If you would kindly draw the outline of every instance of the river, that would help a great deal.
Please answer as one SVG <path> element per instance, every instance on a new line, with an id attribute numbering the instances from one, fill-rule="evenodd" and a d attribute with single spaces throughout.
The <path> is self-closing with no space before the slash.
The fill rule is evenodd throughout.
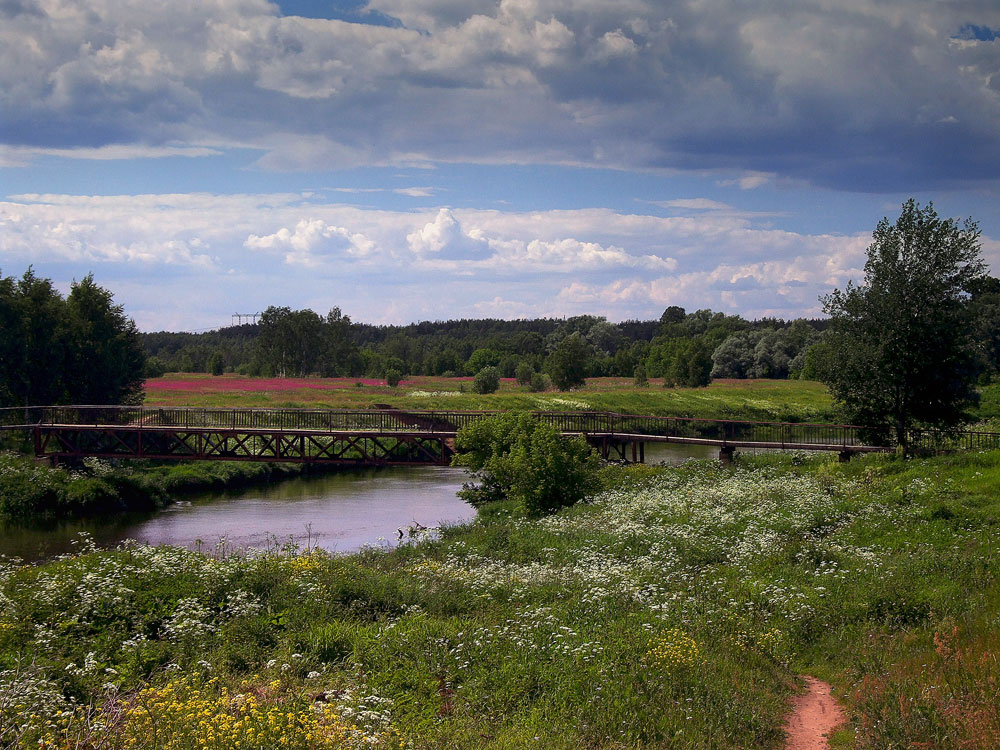
<path id="1" fill-rule="evenodd" d="M 405 537 L 410 526 L 418 525 L 428 527 L 465 522 L 475 517 L 475 511 L 455 495 L 467 478 L 463 469 L 423 466 L 352 469 L 324 475 L 294 478 L 240 490 L 190 495 L 162 510 L 149 513 L 125 513 L 105 517 L 33 524 L 8 524 L 0 529 L 0 554 L 35 562 L 74 550 L 81 531 L 89 533 L 99 547 L 112 547 L 128 538 L 155 545 L 170 544 L 214 552 L 222 543 L 228 548 L 264 547 L 292 542 L 302 547 L 319 547 L 337 553 L 357 552 L 364 545 L 396 545 L 401 529 Z M 706 446 L 686 446 L 671 444 L 646 444 L 646 461 L 677 464 L 691 457 L 708 458 L 717 456 L 717 450 Z"/>

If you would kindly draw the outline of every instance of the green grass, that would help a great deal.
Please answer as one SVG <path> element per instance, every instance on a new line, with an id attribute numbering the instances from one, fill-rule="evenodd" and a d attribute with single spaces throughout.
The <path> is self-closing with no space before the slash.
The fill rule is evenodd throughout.
<path id="1" fill-rule="evenodd" d="M 529 520 L 506 503 L 485 507 L 477 521 L 394 551 L 374 549 L 347 558 L 287 549 L 214 558 L 179 549 L 127 546 L 116 551 L 91 551 L 36 567 L 4 566 L 0 578 L 0 706 L 27 705 L 26 711 L 0 715 L 19 735 L 15 746 L 34 747 L 40 735 L 62 736 L 67 721 L 78 735 L 118 747 L 157 731 L 181 747 L 258 747 L 279 742 L 275 728 L 264 742 L 230 735 L 226 745 L 202 743 L 198 720 L 216 728 L 257 706 L 307 717 L 311 700 L 330 718 L 322 742 L 286 733 L 292 747 L 345 747 L 367 735 L 376 746 L 464 748 L 780 748 L 781 726 L 796 673 L 812 673 L 832 681 L 845 702 L 851 725 L 836 736 L 837 747 L 994 747 L 1000 740 L 1000 710 L 997 703 L 1000 589 L 997 524 L 1000 513 L 1000 453 L 905 461 L 878 455 L 843 465 L 822 456 L 759 456 L 726 470 L 709 461 L 669 470 L 642 467 L 605 469 L 606 491 L 592 501 L 541 520 Z M 103 729 L 82 706 L 102 707 Z"/>
<path id="2" fill-rule="evenodd" d="M 356 386 L 348 379 L 331 380 L 340 387 L 325 389 L 306 387 L 281 391 L 231 390 L 220 387 L 226 380 L 202 375 L 172 375 L 151 382 L 145 404 L 153 406 L 189 406 L 214 408 L 369 408 L 375 403 L 385 403 L 399 408 L 447 410 L 546 410 L 561 411 L 594 410 L 633 414 L 786 421 L 832 421 L 836 416 L 826 387 L 816 382 L 792 380 L 716 380 L 708 388 L 663 388 L 661 380 L 655 379 L 645 388 L 634 387 L 630 378 L 591 378 L 585 387 L 568 392 L 553 391 L 533 393 L 511 381 L 504 381 L 497 393 L 483 395 L 472 393 L 470 379 L 453 379 L 434 377 L 413 377 L 394 390 L 385 386 Z M 189 390 L 157 391 L 156 382 L 182 382 Z"/>

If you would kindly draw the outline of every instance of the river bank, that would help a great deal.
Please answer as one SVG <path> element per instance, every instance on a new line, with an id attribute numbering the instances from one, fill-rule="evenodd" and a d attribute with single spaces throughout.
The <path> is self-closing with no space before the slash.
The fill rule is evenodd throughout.
<path id="1" fill-rule="evenodd" d="M 208 490 L 233 489 L 311 473 L 329 472 L 338 468 L 301 464 L 276 464 L 241 462 L 195 461 L 168 464 L 145 461 L 119 461 L 114 464 L 98 459 L 85 459 L 81 466 L 72 468 L 41 463 L 26 455 L 5 451 L 0 453 L 0 521 L 14 521 L 89 517 L 124 512 L 149 511 L 165 507 L 177 497 Z"/>
<path id="2" fill-rule="evenodd" d="M 445 529 L 434 539 L 343 557 L 312 550 L 270 549 L 215 557 L 180 548 L 127 545 L 115 551 L 88 550 L 38 567 L 3 566 L 0 575 L 0 706 L 27 705 L 29 710 L 0 716 L 4 742 L 25 747 L 71 737 L 122 748 L 169 737 L 176 747 L 482 747 L 487 748 L 782 747 L 782 727 L 797 673 L 810 673 L 833 684 L 847 711 L 848 727 L 835 738 L 844 746 L 993 746 L 1000 738 L 1000 714 L 992 697 L 1000 672 L 992 656 L 1000 643 L 1000 562 L 995 554 L 1000 497 L 1000 454 L 968 454 L 908 461 L 876 455 L 842 465 L 821 456 L 748 456 L 731 469 L 706 461 L 671 469 L 639 467 L 605 469 L 607 490 L 590 502 L 540 520 L 529 520 L 505 504 L 484 507 L 472 524 Z"/>

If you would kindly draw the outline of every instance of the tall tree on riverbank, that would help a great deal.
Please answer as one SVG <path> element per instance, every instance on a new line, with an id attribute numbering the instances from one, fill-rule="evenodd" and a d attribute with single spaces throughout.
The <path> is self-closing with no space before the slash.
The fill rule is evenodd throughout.
<path id="1" fill-rule="evenodd" d="M 90 275 L 73 284 L 69 297 L 65 300 L 47 279 L 41 279 L 29 268 L 19 280 L 0 277 L 0 405 L 11 406 L 66 403 L 103 404 L 142 403 L 145 357 L 134 322 L 126 316 L 121 305 L 114 304 L 112 294 L 96 284 Z"/>
<path id="2" fill-rule="evenodd" d="M 867 427 L 874 439 L 886 440 L 891 434 L 905 450 L 909 447 L 909 431 L 915 427 L 950 428 L 964 420 L 966 407 L 976 402 L 975 381 L 983 362 L 974 339 L 973 313 L 968 303 L 969 293 L 987 273 L 981 254 L 979 226 L 969 218 L 962 224 L 938 217 L 932 204 L 922 207 L 910 198 L 894 224 L 884 217 L 877 227 L 867 253 L 864 284 L 833 292 L 822 299 L 825 311 L 832 317 L 827 343 L 836 366 L 827 369 L 823 378 L 850 421 Z"/>

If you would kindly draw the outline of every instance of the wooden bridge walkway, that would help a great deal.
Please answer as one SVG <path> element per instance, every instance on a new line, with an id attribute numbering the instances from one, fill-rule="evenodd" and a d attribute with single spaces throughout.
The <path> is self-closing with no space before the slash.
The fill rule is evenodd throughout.
<path id="1" fill-rule="evenodd" d="M 386 406 L 368 410 L 163 408 L 106 406 L 54 406 L 0 409 L 0 429 L 31 430 L 36 456 L 56 460 L 90 457 L 152 459 L 338 463 L 362 465 L 448 464 L 454 452 L 454 438 L 460 428 L 498 413 L 482 411 L 405 411 Z M 739 448 L 838 452 L 844 461 L 854 453 L 894 451 L 895 446 L 866 443 L 863 428 L 848 425 L 701 419 L 618 414 L 606 412 L 534 412 L 535 417 L 555 427 L 566 435 L 583 435 L 604 457 L 643 462 L 646 444 L 660 442 L 717 446 L 724 462 Z M 951 435 L 927 431 L 913 434 L 913 444 L 929 450 L 999 449 L 999 433 L 967 431 Z"/>

